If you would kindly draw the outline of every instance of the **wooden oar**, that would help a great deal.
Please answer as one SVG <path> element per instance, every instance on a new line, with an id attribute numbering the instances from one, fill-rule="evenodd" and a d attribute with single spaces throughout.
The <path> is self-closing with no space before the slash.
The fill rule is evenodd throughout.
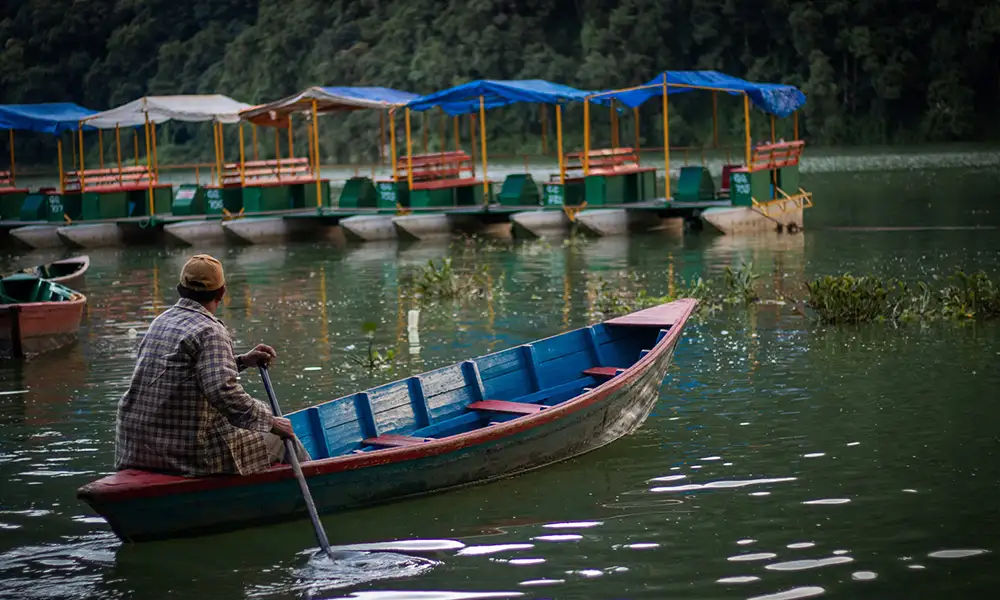
<path id="1" fill-rule="evenodd" d="M 319 517 L 307 483 L 304 476 L 295 448 L 294 441 L 290 439 L 285 439 L 284 444 L 308 511 L 318 541 L 321 547 L 328 556 L 334 558 L 328 539 Z M 259 370 L 271 407 L 274 416 L 281 418 L 282 414 L 272 387 L 266 366 L 260 366 Z"/>

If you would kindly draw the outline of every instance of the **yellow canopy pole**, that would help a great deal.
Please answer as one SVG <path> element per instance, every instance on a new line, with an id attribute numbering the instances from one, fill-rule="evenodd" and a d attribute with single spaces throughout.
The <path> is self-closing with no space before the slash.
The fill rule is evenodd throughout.
<path id="1" fill-rule="evenodd" d="M 634 128 L 634 143 L 637 161 L 639 163 L 641 163 L 640 128 L 640 118 L 638 106 L 633 108 Z"/>
<path id="2" fill-rule="evenodd" d="M 670 164 L 669 129 L 669 117 L 668 90 L 666 72 L 663 76 L 662 93 L 663 121 L 663 133 L 665 176 L 665 198 L 669 201 L 671 197 Z"/>
<path id="3" fill-rule="evenodd" d="M 771 142 L 773 145 L 776 141 L 775 126 L 775 117 L 772 115 L 770 119 L 771 123 Z"/>
<path id="4" fill-rule="evenodd" d="M 385 140 L 385 113 L 380 110 L 379 113 L 379 149 L 378 147 L 379 164 L 384 166 L 385 162 L 384 158 Z"/>
<path id="5" fill-rule="evenodd" d="M 718 130 L 717 107 L 717 91 L 711 91 L 712 99 L 713 140 L 713 147 L 718 148 L 719 144 L 718 137 Z"/>
<path id="6" fill-rule="evenodd" d="M 215 160 L 215 171 L 217 171 L 216 180 L 217 185 L 221 186 L 221 173 L 219 157 L 218 128 L 218 123 L 212 121 L 213 141 L 213 152 Z"/>
<path id="7" fill-rule="evenodd" d="M 484 96 L 481 95 L 479 104 L 481 145 L 481 155 L 483 183 L 483 192 L 484 204 L 488 203 L 489 197 L 489 185 L 487 173 L 487 147 L 485 117 L 485 103 Z"/>
<path id="8" fill-rule="evenodd" d="M 473 114 L 469 114 L 468 117 L 469 132 L 471 152 L 471 165 L 472 177 L 476 178 L 476 165 L 477 159 L 476 136 L 474 122 L 475 118 Z"/>
<path id="9" fill-rule="evenodd" d="M 156 182 L 158 182 L 158 153 L 157 148 L 156 125 L 155 122 L 150 123 L 150 131 L 152 139 L 152 150 L 153 172 L 153 177 Z"/>
<path id="10" fill-rule="evenodd" d="M 14 143 L 14 129 L 10 129 L 9 132 L 10 164 L 10 175 L 12 186 L 16 187 L 16 165 Z"/>
<path id="11" fill-rule="evenodd" d="M 610 105 L 610 136 L 612 148 L 618 148 L 618 138 L 617 115 L 614 98 L 612 99 Z"/>
<path id="12" fill-rule="evenodd" d="M 440 151 L 443 153 L 446 149 L 447 125 L 447 116 L 443 109 L 444 108 L 439 107 L 440 111 L 440 120 L 439 127 L 440 131 L 439 135 Z"/>
<path id="13" fill-rule="evenodd" d="M 557 146 L 560 180 L 560 184 L 565 184 L 565 165 L 563 151 L 561 105 L 557 104 L 556 107 L 556 124 Z"/>
<path id="14" fill-rule="evenodd" d="M 257 129 L 255 124 L 251 123 L 251 130 L 252 152 L 253 160 L 258 162 L 259 158 L 258 148 L 257 133 Z"/>
<path id="15" fill-rule="evenodd" d="M 453 135 L 454 151 L 461 151 L 460 132 L 460 124 L 458 116 L 452 116 L 453 126 Z"/>
<path id="16" fill-rule="evenodd" d="M 99 163 L 100 169 L 104 169 L 104 158 L 103 133 L 103 129 L 98 129 L 99 143 Z"/>
<path id="17" fill-rule="evenodd" d="M 412 149 L 411 126 L 411 120 L 410 111 L 408 108 L 404 110 L 405 130 L 406 139 L 407 173 L 407 177 L 408 189 L 412 191 L 413 182 L 412 169 Z"/>
<path id="18" fill-rule="evenodd" d="M 224 134 L 221 122 L 217 123 L 219 139 L 220 174 L 220 184 L 222 179 L 222 173 L 225 168 L 225 161 L 224 138 Z"/>
<path id="19" fill-rule="evenodd" d="M 145 131 L 146 149 L 147 169 L 151 175 L 153 171 L 152 156 L 150 145 L 151 132 L 154 128 L 149 121 L 148 112 L 145 112 Z M 152 218 L 155 213 L 154 201 L 153 184 L 152 175 L 147 179 L 148 183 L 149 209 L 148 216 Z"/>
<path id="20" fill-rule="evenodd" d="M 314 153 L 313 134 L 311 124 L 307 123 L 306 133 L 307 131 L 307 141 L 309 165 L 309 170 L 310 174 L 314 173 L 316 168 Z"/>
<path id="21" fill-rule="evenodd" d="M 584 176 L 589 175 L 589 163 L 590 141 L 590 102 L 589 98 L 585 98 L 584 107 L 584 143 L 583 164 Z"/>
<path id="22" fill-rule="evenodd" d="M 317 102 L 314 98 L 312 101 L 312 109 L 313 127 L 316 152 L 316 202 L 317 208 L 322 208 L 322 203 L 321 181 L 320 156 L 320 149 L 318 137 L 318 125 Z"/>
<path id="23" fill-rule="evenodd" d="M 62 140 L 60 136 L 57 140 L 57 151 L 59 174 L 60 192 L 65 194 L 65 182 L 63 164 L 63 151 Z"/>
<path id="24" fill-rule="evenodd" d="M 238 125 L 239 153 L 239 163 L 240 183 L 241 187 L 245 185 L 245 147 L 242 121 Z"/>
<path id="25" fill-rule="evenodd" d="M 793 129 L 794 127 L 793 133 L 794 141 L 799 141 L 799 128 L 798 115 L 797 110 L 793 115 Z"/>
<path id="26" fill-rule="evenodd" d="M 291 115 L 289 114 L 287 118 L 288 122 L 288 131 L 287 135 L 288 139 L 289 154 L 289 158 L 294 158 L 294 139 L 293 132 Z"/>
<path id="27" fill-rule="evenodd" d="M 280 140 L 281 136 L 280 133 L 280 129 L 276 127 L 274 139 L 275 143 L 275 155 L 277 177 L 280 182 L 281 176 L 281 163 Z"/>
<path id="28" fill-rule="evenodd" d="M 79 174 L 80 190 L 81 195 L 85 189 L 85 176 L 84 172 L 85 168 L 85 162 L 83 148 L 83 128 L 82 122 L 78 122 L 79 158 Z"/>
<path id="29" fill-rule="evenodd" d="M 398 182 L 396 135 L 395 122 L 395 109 L 390 109 L 389 114 L 390 128 L 389 126 L 390 138 L 390 147 L 393 182 Z"/>
<path id="30" fill-rule="evenodd" d="M 123 169 L 122 158 L 121 144 L 120 137 L 120 127 L 118 123 L 116 123 L 115 130 L 115 135 L 116 149 L 119 183 L 120 185 L 122 182 L 122 173 Z"/>
<path id="31" fill-rule="evenodd" d="M 423 146 L 422 146 L 424 155 L 428 153 L 428 114 L 426 111 L 421 114 L 421 125 Z"/>
<path id="32" fill-rule="evenodd" d="M 542 155 L 548 155 L 547 132 L 547 112 L 545 104 L 539 104 L 540 112 L 540 118 L 542 142 Z"/>
<path id="33" fill-rule="evenodd" d="M 139 166 L 139 148 L 137 128 L 133 127 L 133 139 L 134 161 L 134 166 Z"/>
<path id="34" fill-rule="evenodd" d="M 744 93 L 744 106 L 745 128 L 745 154 L 746 166 L 749 170 L 751 166 L 751 141 L 750 118 L 749 98 L 748 94 Z"/>
<path id="35" fill-rule="evenodd" d="M 71 132 L 70 137 L 71 145 L 71 155 L 72 159 L 71 166 L 75 169 L 78 163 L 76 155 L 76 141 L 75 137 Z"/>

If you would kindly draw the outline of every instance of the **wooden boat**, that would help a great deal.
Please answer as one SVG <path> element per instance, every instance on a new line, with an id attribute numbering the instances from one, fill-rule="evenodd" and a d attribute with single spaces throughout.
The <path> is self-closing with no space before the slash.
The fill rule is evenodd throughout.
<path id="1" fill-rule="evenodd" d="M 287 415 L 313 460 L 302 464 L 318 508 L 325 513 L 502 478 L 564 460 L 605 445 L 637 429 L 651 412 L 684 325 L 697 301 L 685 299 L 449 366 L 327 402 Z M 134 470 L 120 471 L 79 488 L 78 496 L 104 517 L 121 540 L 133 542 L 196 535 L 305 516 L 305 507 L 290 466 L 281 465 L 253 475 L 192 478 Z"/>
<path id="2" fill-rule="evenodd" d="M 81 255 L 25 269 L 21 272 L 33 275 L 74 289 L 84 283 L 85 274 L 89 268 L 90 260 L 87 255 Z"/>
<path id="3" fill-rule="evenodd" d="M 86 301 L 85 296 L 62 285 L 32 274 L 19 273 L 0 279 L 0 357 L 13 358 L 23 358 L 54 349 L 70 343 L 76 339 Z"/>

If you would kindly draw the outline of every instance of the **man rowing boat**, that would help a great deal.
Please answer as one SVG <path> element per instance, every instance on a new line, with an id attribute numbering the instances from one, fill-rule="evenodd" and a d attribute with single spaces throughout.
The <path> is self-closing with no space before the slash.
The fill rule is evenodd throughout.
<path id="1" fill-rule="evenodd" d="M 220 262 L 209 255 L 195 255 L 184 265 L 177 288 L 180 300 L 154 320 L 139 346 L 139 355 L 130 385 L 118 405 L 115 464 L 118 471 L 131 468 L 196 476 L 216 474 L 247 474 L 261 471 L 285 459 L 283 438 L 295 438 L 289 419 L 274 417 L 266 405 L 247 394 L 237 380 L 237 373 L 249 367 L 265 366 L 277 357 L 274 349 L 262 343 L 246 354 L 235 356 L 230 335 L 223 322 L 213 315 L 226 292 L 224 273 Z M 309 456 L 299 442 L 295 439 L 299 460 L 308 460 Z"/>

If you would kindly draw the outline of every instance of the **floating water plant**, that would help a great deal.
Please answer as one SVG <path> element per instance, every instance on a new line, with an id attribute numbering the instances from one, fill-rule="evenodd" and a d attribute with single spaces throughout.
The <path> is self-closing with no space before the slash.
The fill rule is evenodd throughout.
<path id="1" fill-rule="evenodd" d="M 753 271 L 753 262 L 741 264 L 740 268 L 735 271 L 730 267 L 726 265 L 725 272 L 725 284 L 727 292 L 725 302 L 732 304 L 739 304 L 748 305 L 759 300 L 759 296 L 755 289 L 755 282 L 760 276 Z"/>
<path id="2" fill-rule="evenodd" d="M 490 275 L 488 266 L 482 265 L 469 272 L 460 272 L 455 270 L 451 258 L 444 258 L 439 266 L 432 260 L 417 274 L 413 284 L 413 290 L 421 299 L 430 300 L 453 300 L 492 295 L 498 284 Z"/>

